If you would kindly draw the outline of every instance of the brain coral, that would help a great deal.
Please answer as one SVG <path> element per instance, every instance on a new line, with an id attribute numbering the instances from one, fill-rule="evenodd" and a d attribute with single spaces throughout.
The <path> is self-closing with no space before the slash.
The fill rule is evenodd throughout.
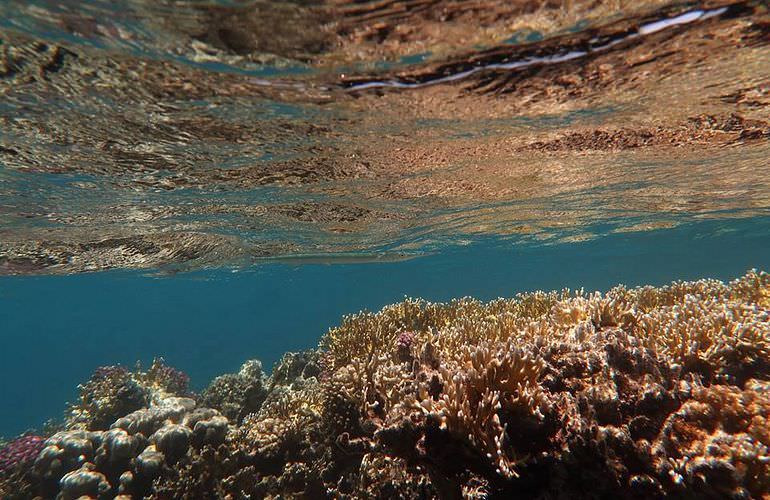
<path id="1" fill-rule="evenodd" d="M 76 418 L 67 430 L 50 438 L 36 460 L 36 473 L 22 476 L 23 489 L 45 496 L 88 494 L 139 494 L 151 498 L 288 498 L 770 498 L 770 275 L 752 271 L 730 283 L 708 280 L 630 289 L 620 286 L 603 294 L 580 291 L 536 292 L 484 303 L 466 297 L 442 305 L 411 299 L 381 309 L 349 316 L 324 336 L 317 351 L 285 356 L 268 378 L 256 370 L 241 370 L 240 378 L 259 379 L 260 401 L 244 404 L 245 384 L 217 383 L 205 400 L 236 416 L 228 421 L 218 410 L 156 388 L 138 410 L 105 405 L 116 417 L 107 430 L 84 428 Z M 126 374 L 115 374 L 112 384 L 121 386 Z M 82 405 L 90 416 L 99 413 Z"/>

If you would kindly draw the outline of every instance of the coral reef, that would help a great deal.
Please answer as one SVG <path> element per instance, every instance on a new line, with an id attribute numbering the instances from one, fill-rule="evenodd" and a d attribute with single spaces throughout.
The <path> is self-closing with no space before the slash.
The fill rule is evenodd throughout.
<path id="1" fill-rule="evenodd" d="M 381 309 L 349 316 L 324 336 L 318 350 L 285 355 L 267 378 L 257 361 L 246 362 L 239 373 L 218 377 L 199 398 L 183 393 L 178 373 L 166 368 L 133 373 L 112 367 L 98 370 L 88 385 L 92 394 L 78 405 L 80 417 L 69 420 L 65 429 L 49 437 L 33 462 L 0 475 L 0 494 L 23 492 L 48 498 L 111 497 L 192 498 L 769 498 L 770 486 L 770 274 L 752 271 L 728 284 L 714 280 L 676 282 L 664 287 L 614 288 L 604 294 L 580 291 L 536 292 L 484 303 L 466 297 L 442 305 L 411 299 Z M 141 399 L 129 381 L 141 388 Z"/>
<path id="2" fill-rule="evenodd" d="M 152 401 L 160 401 L 170 395 L 186 396 L 189 378 L 186 374 L 164 364 L 162 357 L 154 360 L 150 368 L 145 372 L 139 367 L 133 372 L 122 366 L 98 367 L 89 381 L 79 387 L 80 401 L 69 409 L 66 427 L 70 429 L 105 430 L 118 418 L 145 407 Z"/>
<path id="3" fill-rule="evenodd" d="M 258 410 L 266 396 L 265 377 L 263 373 L 261 364 L 257 359 L 245 362 L 237 374 L 227 374 L 216 377 L 201 395 L 203 404 L 218 410 L 231 421 L 238 423 L 247 415 Z"/>
<path id="4" fill-rule="evenodd" d="M 81 430 L 73 428 L 58 432 L 45 441 L 45 446 L 35 460 L 33 473 L 40 492 L 44 497 L 77 498 L 84 496 L 106 498 L 121 494 L 141 497 L 151 492 L 153 481 L 184 457 L 190 447 L 218 446 L 224 442 L 228 426 L 227 419 L 215 410 L 197 407 L 194 399 L 172 396 L 154 399 L 148 407 L 139 409 L 117 419 L 108 430 Z"/>

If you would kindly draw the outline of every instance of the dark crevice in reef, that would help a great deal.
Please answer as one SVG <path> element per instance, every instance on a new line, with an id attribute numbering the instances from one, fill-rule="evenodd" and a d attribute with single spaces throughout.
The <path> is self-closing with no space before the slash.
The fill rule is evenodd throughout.
<path id="1" fill-rule="evenodd" d="M 0 449 L 0 496 L 8 499 L 40 497 L 143 498 L 541 498 L 764 498 L 770 494 L 770 343 L 770 275 L 752 271 L 728 284 L 713 280 L 677 282 L 665 287 L 615 288 L 606 293 L 537 292 L 485 303 L 466 298 L 439 305 L 413 299 L 372 312 L 346 317 L 322 339 L 319 350 L 287 354 L 266 377 L 259 361 L 247 361 L 238 372 L 217 377 L 200 395 L 189 393 L 187 376 L 157 360 L 148 368 L 100 367 L 80 389 L 80 400 L 68 408 L 63 424 L 10 441 Z"/>

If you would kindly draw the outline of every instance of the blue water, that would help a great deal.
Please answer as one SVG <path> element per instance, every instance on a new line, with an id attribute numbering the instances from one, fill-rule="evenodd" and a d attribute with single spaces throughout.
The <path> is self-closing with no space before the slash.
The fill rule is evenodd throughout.
<path id="1" fill-rule="evenodd" d="M 198 390 L 217 374 L 236 370 L 245 359 L 258 358 L 269 368 L 284 352 L 314 347 L 328 328 L 338 323 L 342 315 L 365 309 L 375 310 L 409 295 L 439 301 L 466 295 L 489 299 L 535 289 L 574 288 L 605 289 L 621 282 L 629 285 L 666 283 L 674 279 L 733 278 L 752 267 L 770 269 L 770 217 L 694 222 L 656 231 L 611 234 L 592 240 L 554 245 L 517 244 L 492 238 L 481 239 L 465 247 L 455 246 L 424 257 L 396 262 L 333 264 L 268 263 L 238 273 L 224 268 L 162 278 L 134 272 L 111 272 L 81 275 L 0 278 L 0 314 L 4 343 L 0 356 L 0 397 L 7 409 L 0 413 L 0 435 L 13 435 L 63 412 L 65 401 L 76 398 L 76 384 L 85 381 L 96 366 L 108 364 L 148 364 L 154 355 L 162 355 L 168 363 L 187 372 Z"/>

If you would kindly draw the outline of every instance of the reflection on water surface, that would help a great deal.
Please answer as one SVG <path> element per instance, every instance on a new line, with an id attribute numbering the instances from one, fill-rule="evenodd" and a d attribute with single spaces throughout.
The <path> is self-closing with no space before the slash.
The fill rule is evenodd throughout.
<path id="1" fill-rule="evenodd" d="M 192 269 L 204 266 L 241 265 L 274 258 L 404 258 L 489 235 L 545 243 L 595 238 L 597 226 L 608 232 L 653 230 L 705 218 L 746 218 L 767 215 L 769 204 L 770 13 L 763 2 L 486 2 L 482 1 L 326 2 L 58 2 L 41 0 L 0 5 L 0 269 L 4 274 L 67 273 L 114 268 Z"/>

